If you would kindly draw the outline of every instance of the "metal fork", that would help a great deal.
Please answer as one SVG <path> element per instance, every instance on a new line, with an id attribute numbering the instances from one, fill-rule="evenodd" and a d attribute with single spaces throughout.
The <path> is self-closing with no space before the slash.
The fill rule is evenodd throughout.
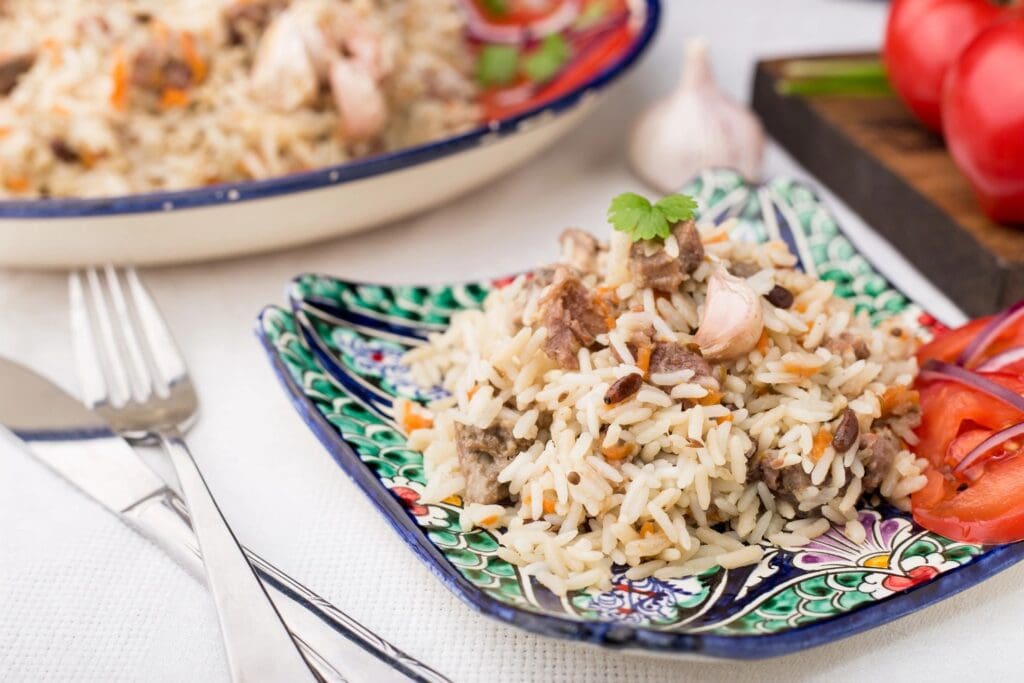
<path id="1" fill-rule="evenodd" d="M 231 674 L 234 681 L 297 681 L 314 679 L 313 675 L 216 504 L 178 428 L 196 416 L 199 402 L 183 359 L 160 314 L 132 268 L 122 274 L 108 265 L 102 274 L 94 268 L 70 275 L 72 341 L 85 400 L 119 432 L 140 439 L 157 439 L 172 462 L 189 509 L 217 610 Z"/>

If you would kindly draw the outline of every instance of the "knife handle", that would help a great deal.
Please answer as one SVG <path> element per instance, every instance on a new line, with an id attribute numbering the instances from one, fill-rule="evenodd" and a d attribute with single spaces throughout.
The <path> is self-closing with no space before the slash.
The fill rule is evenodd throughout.
<path id="1" fill-rule="evenodd" d="M 388 643 L 343 612 L 248 549 L 242 548 L 309 665 L 324 681 L 373 681 L 379 683 L 418 681 L 428 683 L 451 683 L 446 677 Z M 156 543 L 198 579 L 205 575 L 197 541 L 184 503 L 173 490 L 166 488 L 121 513 L 142 534 Z"/>

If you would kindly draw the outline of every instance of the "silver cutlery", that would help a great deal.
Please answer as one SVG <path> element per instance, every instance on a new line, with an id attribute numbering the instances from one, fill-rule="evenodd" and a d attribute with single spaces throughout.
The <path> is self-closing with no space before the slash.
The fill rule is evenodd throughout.
<path id="1" fill-rule="evenodd" d="M 126 441 L 112 431 L 102 418 L 46 378 L 18 364 L 0 357 L 0 423 L 26 444 L 27 451 L 152 541 L 201 580 L 203 571 L 198 545 L 181 500 L 143 461 Z M 390 645 L 334 606 L 249 550 L 245 551 L 310 666 L 326 681 L 424 681 L 430 683 L 447 683 L 445 677 Z"/>
<path id="2" fill-rule="evenodd" d="M 134 271 L 129 271 L 124 284 L 118 272 L 109 265 L 102 275 L 94 268 L 84 274 L 72 273 L 70 281 L 72 341 L 85 401 L 118 432 L 127 436 L 157 440 L 170 459 L 178 479 L 200 547 L 208 583 L 215 602 L 231 675 L 234 681 L 301 681 L 313 678 L 311 672 L 211 494 L 178 426 L 196 417 L 198 399 L 183 359 L 149 296 L 140 296 L 142 287 Z"/>

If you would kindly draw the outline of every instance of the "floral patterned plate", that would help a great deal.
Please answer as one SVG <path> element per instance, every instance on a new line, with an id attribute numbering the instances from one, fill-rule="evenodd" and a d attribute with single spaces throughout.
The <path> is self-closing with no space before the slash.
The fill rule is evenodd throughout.
<path id="1" fill-rule="evenodd" d="M 677 580 L 615 578 L 612 591 L 596 594 L 577 592 L 560 599 L 496 555 L 497 540 L 488 530 L 461 531 L 458 521 L 461 502 L 456 496 L 434 506 L 418 501 L 425 480 L 421 455 L 409 449 L 393 421 L 392 400 L 396 395 L 427 402 L 442 390 L 416 386 L 399 360 L 405 348 L 423 343 L 429 332 L 444 329 L 454 311 L 479 305 L 495 282 L 426 286 L 389 286 L 347 282 L 319 275 L 302 275 L 291 284 L 291 310 L 269 306 L 259 318 L 258 334 L 295 406 L 339 465 L 363 490 L 400 535 L 447 587 L 480 612 L 532 631 L 604 645 L 636 648 L 665 653 L 746 659 L 775 656 L 830 642 L 894 619 L 950 596 L 1024 558 L 1024 544 L 988 547 L 954 542 L 922 530 L 905 514 L 889 507 L 861 512 L 868 538 L 858 546 L 834 529 L 800 550 L 769 548 L 759 565 L 730 570 L 715 567 L 701 574 Z M 835 282 L 837 294 L 852 299 L 876 320 L 900 315 L 903 325 L 926 336 L 939 324 L 886 281 L 853 246 L 810 188 L 785 178 L 754 187 L 729 170 L 704 172 L 685 190 L 699 199 L 704 219 L 718 222 L 735 217 L 732 237 L 747 240 L 784 239 L 799 257 L 803 269 Z"/>

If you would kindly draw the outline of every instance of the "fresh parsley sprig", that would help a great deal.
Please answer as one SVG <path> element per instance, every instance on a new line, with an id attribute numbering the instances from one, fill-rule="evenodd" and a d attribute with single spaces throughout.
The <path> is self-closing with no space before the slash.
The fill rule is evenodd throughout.
<path id="1" fill-rule="evenodd" d="M 658 238 L 663 239 L 669 237 L 673 225 L 693 218 L 697 208 L 697 203 L 691 196 L 676 194 L 665 197 L 653 204 L 643 196 L 630 192 L 619 195 L 612 200 L 608 212 L 608 219 L 614 229 L 629 235 L 634 242 Z"/>

